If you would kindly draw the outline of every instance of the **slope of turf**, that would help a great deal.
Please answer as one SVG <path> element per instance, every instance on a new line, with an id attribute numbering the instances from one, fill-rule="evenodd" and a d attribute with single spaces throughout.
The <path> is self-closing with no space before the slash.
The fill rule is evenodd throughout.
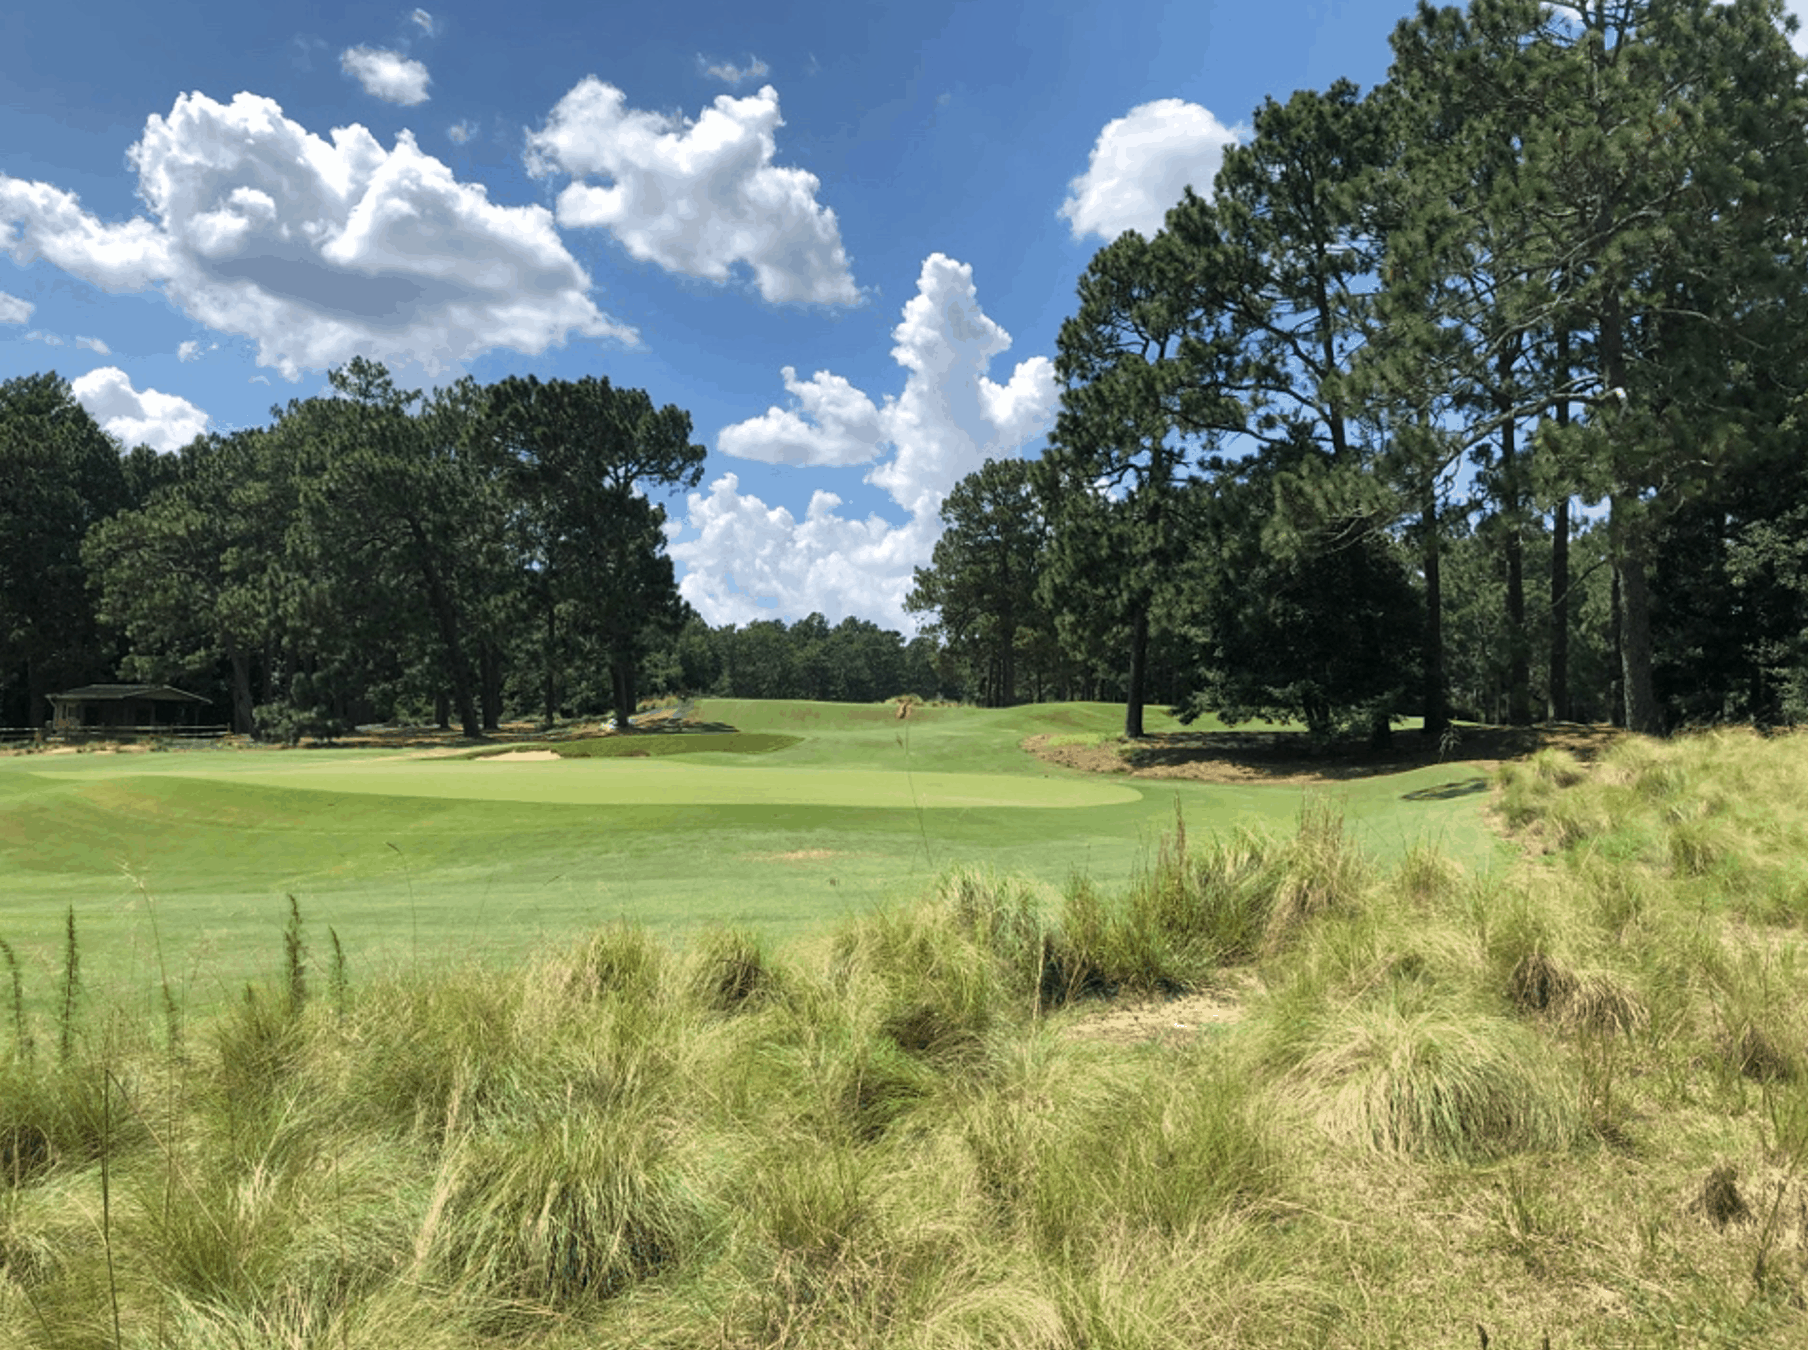
<path id="1" fill-rule="evenodd" d="M 709 753 L 764 754 L 788 748 L 802 740 L 799 736 L 767 733 L 715 732 L 701 731 L 684 733 L 662 732 L 653 734 L 604 736 L 562 743 L 555 747 L 555 753 L 561 759 L 604 758 L 638 758 Z"/>
<path id="2" fill-rule="evenodd" d="M 901 722 L 892 706 L 704 701 L 694 710 L 706 744 L 797 739 L 756 755 L 718 747 L 672 757 L 521 762 L 438 759 L 354 749 L 0 757 L 0 934 L 18 950 L 41 990 L 58 961 L 65 907 L 75 906 L 84 939 L 84 971 L 92 981 L 141 980 L 164 952 L 210 997 L 269 963 L 293 894 L 318 932 L 331 925 L 362 961 L 412 960 L 474 951 L 504 956 L 616 917 L 673 934 L 724 921 L 780 935 L 807 930 L 910 893 L 952 865 L 979 864 L 1057 886 L 1078 871 L 1115 886 L 1131 873 L 1179 808 L 1196 834 L 1239 825 L 1286 831 L 1301 807 L 1300 789 L 1095 777 L 1041 763 L 1019 749 L 1028 734 L 1107 735 L 1121 727 L 1120 706 L 1075 704 L 996 710 L 920 708 Z M 1475 859 L 1491 855 L 1476 797 L 1443 792 L 1473 772 L 1454 764 L 1353 783 L 1333 795 L 1364 845 L 1391 856 L 1422 840 Z M 651 734 L 607 739 L 646 747 L 683 737 Z M 1151 709 L 1151 730 L 1170 725 Z"/>

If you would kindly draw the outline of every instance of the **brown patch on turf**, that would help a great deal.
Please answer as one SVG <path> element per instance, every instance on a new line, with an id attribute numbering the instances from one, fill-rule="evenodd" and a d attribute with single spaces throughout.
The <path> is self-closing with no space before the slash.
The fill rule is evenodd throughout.
<path id="1" fill-rule="evenodd" d="M 1051 745 L 1052 735 L 1031 736 L 1020 747 L 1044 761 L 1084 772 L 1122 774 L 1145 779 L 1180 779 L 1237 785 L 1314 786 L 1404 772 L 1440 764 L 1466 767 L 1482 774 L 1548 746 L 1562 747 L 1583 760 L 1593 760 L 1623 732 L 1605 726 L 1556 724 L 1527 728 L 1495 727 L 1466 728 L 1452 745 L 1414 731 L 1396 731 L 1389 746 L 1375 752 L 1362 743 L 1314 748 L 1303 731 L 1154 733 L 1135 743 L 1113 742 L 1097 745 Z"/>
<path id="2" fill-rule="evenodd" d="M 1258 982 L 1251 971 L 1223 971 L 1224 986 L 1170 998 L 1123 999 L 1093 1006 L 1060 1031 L 1064 1038 L 1125 1046 L 1148 1044 L 1183 1044 L 1244 1020 L 1247 998 Z"/>
<path id="3" fill-rule="evenodd" d="M 742 854 L 742 858 L 748 861 L 793 863 L 826 860 L 834 858 L 850 856 L 841 851 L 825 849 L 805 849 L 791 851 Z"/>

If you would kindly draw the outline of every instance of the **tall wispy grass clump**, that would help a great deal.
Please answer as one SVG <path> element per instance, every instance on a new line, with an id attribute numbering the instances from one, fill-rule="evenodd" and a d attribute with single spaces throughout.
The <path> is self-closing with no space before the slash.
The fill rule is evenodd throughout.
<path id="1" fill-rule="evenodd" d="M 66 913 L 65 937 L 58 1021 L 58 1045 L 60 1062 L 67 1064 L 74 1054 L 77 1010 L 81 988 L 80 973 L 80 955 L 74 908 L 71 904 Z"/>
<path id="2" fill-rule="evenodd" d="M 1448 1010 L 1408 1011 L 1385 1005 L 1351 1007 L 1337 1021 L 1326 1021 L 1306 1047 L 1291 1080 L 1313 1103 L 1313 1119 L 1334 1138 L 1383 1152 L 1476 1160 L 1527 1150 L 1563 1150 L 1577 1138 L 1577 1083 L 1529 1031 L 1507 1020 Z"/>
<path id="3" fill-rule="evenodd" d="M 21 1061 L 30 1061 L 33 1055 L 34 1047 L 27 1020 L 24 1002 L 22 974 L 15 952 L 6 940 L 0 938 L 0 959 L 4 960 L 9 979 L 10 1005 L 15 1052 Z"/>
<path id="4" fill-rule="evenodd" d="M 1244 964 L 1279 953 L 1322 916 L 1359 908 L 1377 878 L 1347 833 L 1341 811 L 1321 798 L 1309 798 L 1303 805 L 1294 834 L 1286 838 L 1244 829 L 1212 837 L 1202 846 L 1192 846 L 1177 807 L 1175 828 L 1160 839 L 1153 861 L 1137 871 L 1120 903 L 1106 896 L 1085 877 L 1071 880 L 1050 940 L 1053 985 L 1060 991 L 1056 1001 L 1122 992 L 1173 994 L 1207 987 L 1221 966 Z"/>

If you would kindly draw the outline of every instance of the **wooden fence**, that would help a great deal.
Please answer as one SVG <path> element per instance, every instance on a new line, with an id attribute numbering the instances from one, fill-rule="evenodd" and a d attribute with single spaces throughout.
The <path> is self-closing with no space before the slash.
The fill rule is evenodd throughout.
<path id="1" fill-rule="evenodd" d="M 208 743 L 232 734 L 230 725 L 204 726 L 151 725 L 54 729 L 47 726 L 41 729 L 0 727 L 0 745 L 16 746 L 41 741 L 46 744 L 81 744 L 100 741 L 151 741 L 173 745 Z"/>

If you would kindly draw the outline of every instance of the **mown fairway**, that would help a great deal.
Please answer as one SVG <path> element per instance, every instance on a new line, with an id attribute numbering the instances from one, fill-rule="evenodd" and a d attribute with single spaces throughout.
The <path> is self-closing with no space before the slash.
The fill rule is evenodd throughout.
<path id="1" fill-rule="evenodd" d="M 899 723 L 891 706 L 712 700 L 696 706 L 697 745 L 745 744 L 761 753 L 672 753 L 672 736 L 641 736 L 649 755 L 517 762 L 421 757 L 362 749 L 38 755 L 0 759 L 0 933 L 17 949 L 38 992 L 59 964 L 65 908 L 75 906 L 89 982 L 146 989 L 160 946 L 170 970 L 201 1003 L 275 962 L 290 894 L 317 935 L 334 928 L 354 962 L 364 965 L 511 953 L 621 917 L 673 934 L 724 921 L 787 935 L 912 894 L 951 865 L 977 864 L 1059 885 L 1077 870 L 1112 888 L 1124 882 L 1179 806 L 1194 832 L 1245 825 L 1289 829 L 1303 798 L 1298 787 L 1242 788 L 1085 775 L 1042 763 L 1019 748 L 1026 735 L 1107 735 L 1122 726 L 1119 706 L 1051 705 L 1005 710 L 923 709 Z M 1475 779 L 1474 769 L 1454 764 L 1360 782 L 1333 794 L 1365 845 L 1386 856 L 1424 840 L 1470 859 L 1488 854 L 1475 795 L 1437 797 L 1426 790 Z M 1152 712 L 1151 731 L 1175 725 Z"/>

